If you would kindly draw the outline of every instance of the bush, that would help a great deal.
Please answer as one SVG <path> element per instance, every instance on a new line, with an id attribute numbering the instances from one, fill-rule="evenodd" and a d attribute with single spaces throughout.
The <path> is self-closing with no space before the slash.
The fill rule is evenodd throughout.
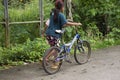
<path id="1" fill-rule="evenodd" d="M 12 62 L 18 62 L 22 61 L 27 62 L 35 62 L 39 60 L 43 55 L 45 51 L 49 46 L 46 44 L 45 39 L 37 38 L 33 41 L 31 41 L 28 39 L 22 46 L 21 44 L 17 44 L 13 46 L 12 45 L 10 49 L 2 48 L 0 48 L 0 53 L 1 51 L 0 56 L 0 65 L 4 65 L 9 64 Z"/>

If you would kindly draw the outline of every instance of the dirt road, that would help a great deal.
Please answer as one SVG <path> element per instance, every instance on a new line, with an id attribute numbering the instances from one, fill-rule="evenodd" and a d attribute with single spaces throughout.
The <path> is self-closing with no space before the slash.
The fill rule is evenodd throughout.
<path id="1" fill-rule="evenodd" d="M 64 62 L 63 66 L 62 66 L 60 71 L 56 74 L 52 75 L 47 75 L 43 70 L 40 65 L 40 64 L 37 63 L 28 65 L 15 67 L 11 69 L 0 71 L 0 80 L 120 80 L 120 45 L 118 46 L 112 47 L 99 50 L 92 52 L 91 60 L 87 63 L 83 65 L 78 65 L 74 62 L 71 64 Z"/>

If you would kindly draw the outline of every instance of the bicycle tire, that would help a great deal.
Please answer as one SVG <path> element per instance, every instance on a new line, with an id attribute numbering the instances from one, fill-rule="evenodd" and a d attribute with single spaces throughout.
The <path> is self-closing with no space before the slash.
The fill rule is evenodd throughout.
<path id="1" fill-rule="evenodd" d="M 62 60 L 59 61 L 59 64 L 57 65 L 58 67 L 57 69 L 52 69 L 51 67 L 52 67 L 53 64 L 55 64 L 55 60 L 57 56 L 60 51 L 60 48 L 55 46 L 48 49 L 47 51 L 45 52 L 45 55 L 43 57 L 42 65 L 45 72 L 51 75 L 51 74 L 54 74 L 59 71 L 60 68 L 62 63 Z M 55 50 L 55 52 L 52 52 L 53 50 Z M 50 58 L 53 58 L 53 60 L 51 59 Z M 48 58 L 48 55 L 49 55 L 49 58 Z M 53 63 L 51 64 L 51 63 Z M 47 59 L 47 60 L 46 59 Z M 50 63 L 49 63 L 50 62 Z M 50 64 L 50 65 L 49 65 Z"/>
<path id="2" fill-rule="evenodd" d="M 89 42 L 85 41 L 78 41 L 77 45 L 75 46 L 74 53 L 74 57 L 75 61 L 79 64 L 83 64 L 89 61 L 89 60 L 91 53 L 91 48 Z"/>

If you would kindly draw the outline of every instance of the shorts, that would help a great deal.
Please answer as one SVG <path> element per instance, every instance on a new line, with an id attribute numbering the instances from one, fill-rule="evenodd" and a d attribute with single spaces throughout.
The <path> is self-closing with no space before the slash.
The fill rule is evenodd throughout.
<path id="1" fill-rule="evenodd" d="M 46 38 L 48 42 L 51 47 L 53 46 L 57 46 L 59 39 L 55 37 L 48 35 L 47 34 Z"/>

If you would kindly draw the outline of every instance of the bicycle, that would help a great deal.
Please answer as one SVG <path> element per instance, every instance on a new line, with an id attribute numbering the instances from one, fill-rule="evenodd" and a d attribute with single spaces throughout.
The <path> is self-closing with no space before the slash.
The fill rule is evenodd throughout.
<path id="1" fill-rule="evenodd" d="M 71 49 L 74 43 L 77 42 L 74 49 L 74 58 L 77 63 L 80 64 L 80 65 L 85 63 L 88 62 L 89 59 L 91 54 L 91 48 L 89 42 L 85 40 L 80 39 L 80 35 L 78 33 L 76 28 L 76 34 L 71 42 L 67 44 L 64 44 L 60 47 L 57 46 L 57 45 L 50 48 L 46 51 L 44 56 L 43 57 L 42 65 L 45 72 L 49 74 L 53 74 L 59 71 L 59 70 L 61 66 L 63 61 L 66 60 L 69 62 L 72 63 L 68 60 L 67 59 L 70 54 Z M 59 34 L 62 34 L 66 31 L 64 30 L 57 30 L 55 31 Z M 52 65 L 55 65 L 57 62 L 57 68 L 53 69 L 52 70 Z"/>

